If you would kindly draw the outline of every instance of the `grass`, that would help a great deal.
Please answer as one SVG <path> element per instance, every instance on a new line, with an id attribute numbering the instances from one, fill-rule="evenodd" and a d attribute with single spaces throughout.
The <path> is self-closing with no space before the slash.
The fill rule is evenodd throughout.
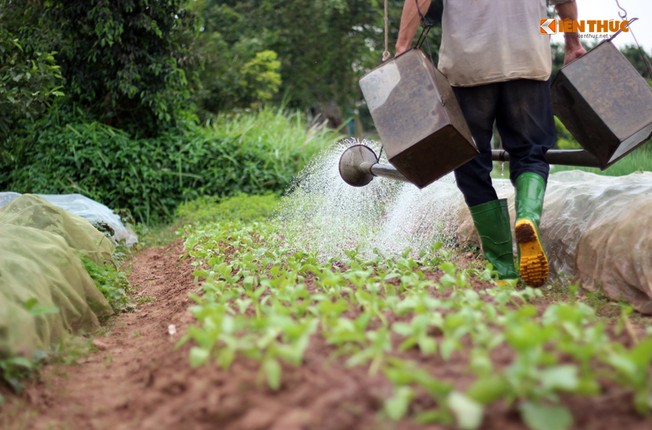
<path id="1" fill-rule="evenodd" d="M 138 242 L 135 247 L 135 250 L 143 249 L 167 245 L 175 240 L 178 236 L 178 230 L 182 224 L 175 222 L 170 223 L 158 224 L 152 226 L 144 224 L 136 224 L 135 231 L 138 236 Z"/>
<path id="2" fill-rule="evenodd" d="M 306 124 L 305 118 L 301 113 L 288 111 L 281 107 L 277 109 L 266 107 L 256 112 L 238 112 L 219 115 L 209 126 L 211 132 L 215 137 L 233 140 L 236 146 L 251 145 L 257 146 L 264 155 L 263 160 L 281 170 L 286 170 L 297 173 L 319 152 L 335 142 L 340 137 L 336 131 L 329 129 L 322 123 Z"/>

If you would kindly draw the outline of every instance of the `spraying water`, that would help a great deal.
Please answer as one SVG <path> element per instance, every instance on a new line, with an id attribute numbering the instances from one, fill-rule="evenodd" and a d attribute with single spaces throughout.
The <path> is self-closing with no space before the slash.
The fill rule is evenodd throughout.
<path id="1" fill-rule="evenodd" d="M 365 140 L 361 142 L 356 139 L 345 139 L 313 160 L 302 173 L 282 203 L 279 218 L 289 241 L 304 249 L 316 252 L 324 258 L 341 256 L 347 250 L 355 248 L 362 254 L 380 253 L 386 256 L 398 255 L 407 252 L 415 254 L 426 251 L 437 241 L 452 247 L 455 243 L 455 232 L 458 225 L 459 211 L 464 208 L 463 198 L 457 188 L 452 173 L 421 190 L 412 184 L 379 177 L 364 187 L 353 187 L 343 182 L 338 169 L 338 160 L 345 149 L 352 145 L 361 143 L 370 147 L 377 153 L 381 152 L 379 143 Z"/>
<path id="2" fill-rule="evenodd" d="M 428 251 L 436 241 L 450 247 L 468 240 L 473 229 L 468 211 L 452 175 L 445 176 L 421 190 L 412 184 L 379 177 L 363 187 L 353 187 L 343 182 L 338 169 L 338 160 L 347 147 L 362 143 L 380 154 L 380 145 L 374 142 L 349 139 L 322 153 L 301 174 L 282 202 L 278 220 L 290 245 L 316 253 L 323 258 L 343 256 L 347 250 L 356 249 L 363 255 L 381 254 L 387 257 L 408 253 L 413 256 Z M 552 279 L 560 277 L 580 283 L 584 288 L 601 291 L 609 297 L 629 302 L 639 311 L 652 314 L 652 172 L 635 173 L 620 177 L 609 177 L 578 171 L 552 173 L 547 189 L 540 228 L 544 245 L 548 252 Z M 514 219 L 514 189 L 508 179 L 494 178 L 493 183 L 499 198 L 508 198 Z"/>

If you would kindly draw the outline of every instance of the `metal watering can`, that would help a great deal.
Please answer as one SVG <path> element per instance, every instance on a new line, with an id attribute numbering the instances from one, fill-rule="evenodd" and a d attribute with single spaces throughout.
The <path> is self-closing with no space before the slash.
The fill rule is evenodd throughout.
<path id="1" fill-rule="evenodd" d="M 353 145 L 341 155 L 339 163 L 340 174 L 344 181 L 353 186 L 365 186 L 377 175 L 410 182 L 421 188 L 426 186 L 474 158 L 478 153 L 457 101 L 446 79 L 418 49 L 413 49 L 383 64 L 370 72 L 360 80 L 360 86 L 391 165 L 378 163 L 378 158 L 372 149 L 364 145 Z M 606 168 L 652 137 L 652 90 L 645 80 L 612 43 L 610 38 L 560 70 L 552 85 L 553 108 L 555 113 L 584 149 L 576 150 L 550 150 L 546 155 L 547 161 L 552 164 Z M 509 161 L 508 154 L 503 150 L 492 150 L 493 161 Z"/>
<path id="2" fill-rule="evenodd" d="M 478 152 L 455 96 L 445 76 L 434 67 L 421 50 L 413 49 L 383 64 L 362 77 L 359 83 L 373 120 L 391 164 L 411 182 L 420 188 L 424 187 L 475 157 Z"/>
<path id="3" fill-rule="evenodd" d="M 558 117 L 584 149 L 596 157 L 599 167 L 603 170 L 630 152 L 650 138 L 652 134 L 652 90 L 646 81 L 612 43 L 610 39 L 603 42 L 581 57 L 562 68 L 552 84 L 553 109 Z"/>

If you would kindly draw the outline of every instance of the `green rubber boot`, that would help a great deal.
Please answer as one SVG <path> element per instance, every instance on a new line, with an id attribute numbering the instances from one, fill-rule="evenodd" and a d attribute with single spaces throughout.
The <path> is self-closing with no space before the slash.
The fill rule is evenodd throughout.
<path id="1" fill-rule="evenodd" d="M 512 235 L 511 234 L 511 226 L 506 199 L 500 199 L 481 204 L 470 208 L 470 211 L 477 231 L 480 237 L 484 254 L 486 258 L 494 267 L 498 274 L 499 279 L 516 279 L 518 277 L 514 264 Z"/>
<path id="2" fill-rule="evenodd" d="M 519 263 L 519 268 L 522 279 L 526 284 L 536 287 L 542 286 L 548 277 L 549 271 L 548 260 L 540 240 L 539 227 L 546 185 L 545 179 L 536 173 L 526 172 L 516 178 L 516 211 L 515 234 L 518 247 Z"/>

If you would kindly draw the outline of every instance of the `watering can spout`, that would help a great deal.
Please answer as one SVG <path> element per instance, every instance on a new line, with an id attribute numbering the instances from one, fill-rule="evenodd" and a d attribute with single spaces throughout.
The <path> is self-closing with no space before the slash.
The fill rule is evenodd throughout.
<path id="1" fill-rule="evenodd" d="M 392 165 L 380 163 L 376 154 L 371 148 L 363 144 L 356 144 L 347 148 L 340 157 L 339 166 L 340 177 L 348 184 L 355 187 L 361 187 L 368 184 L 377 176 L 386 177 L 406 182 L 411 182 Z"/>
<path id="2" fill-rule="evenodd" d="M 380 163 L 376 154 L 369 146 L 362 144 L 354 144 L 346 149 L 340 157 L 339 166 L 340 175 L 345 182 L 351 186 L 360 187 L 367 185 L 377 176 L 408 182 L 412 182 L 407 178 L 391 164 Z M 560 165 L 590 167 L 601 168 L 601 162 L 594 154 L 582 149 L 576 150 L 549 150 L 546 154 L 546 160 L 551 164 Z M 503 150 L 492 150 L 492 161 L 509 162 L 509 154 Z"/>

